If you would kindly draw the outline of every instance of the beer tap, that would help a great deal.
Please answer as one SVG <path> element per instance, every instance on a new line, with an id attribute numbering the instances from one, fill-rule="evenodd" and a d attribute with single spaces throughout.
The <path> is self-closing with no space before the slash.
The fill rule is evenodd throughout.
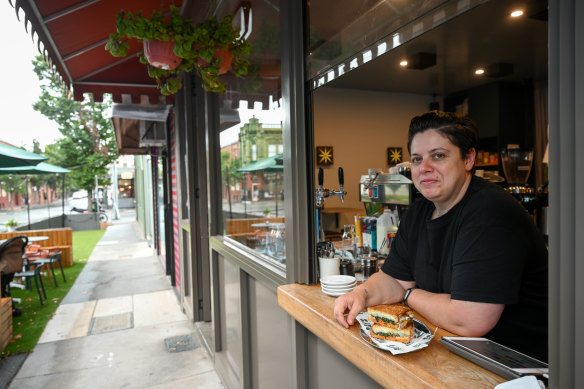
<path id="1" fill-rule="evenodd" d="M 347 193 L 344 190 L 344 172 L 342 167 L 339 167 L 338 170 L 339 190 L 340 191 L 334 191 L 330 194 L 339 196 L 341 203 L 345 202 L 344 201 L 344 197 Z"/>
<path id="2" fill-rule="evenodd" d="M 324 175 L 322 167 L 318 169 L 318 187 L 315 194 L 315 204 L 318 209 L 323 209 L 325 199 L 331 196 L 339 196 L 341 203 L 344 201 L 344 196 L 347 194 L 344 190 L 344 175 L 343 168 L 339 166 L 338 171 L 339 186 L 340 187 L 338 191 L 323 188 L 324 179 L 323 175 Z"/>

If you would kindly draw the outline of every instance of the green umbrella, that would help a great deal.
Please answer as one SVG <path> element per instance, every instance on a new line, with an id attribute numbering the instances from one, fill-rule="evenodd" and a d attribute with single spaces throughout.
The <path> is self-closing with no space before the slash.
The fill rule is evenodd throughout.
<path id="1" fill-rule="evenodd" d="M 238 172 L 251 173 L 256 173 L 261 171 L 266 172 L 280 172 L 284 170 L 283 161 L 283 154 L 279 154 L 254 162 L 241 168 L 237 169 Z M 278 194 L 276 189 L 275 201 L 276 213 L 276 218 L 278 215 Z M 277 179 L 275 183 L 277 186 Z"/>
<path id="2" fill-rule="evenodd" d="M 271 157 L 266 158 L 237 169 L 238 172 L 254 172 L 263 170 L 266 171 L 283 171 L 283 154 L 279 154 Z"/>
<path id="3" fill-rule="evenodd" d="M 27 175 L 36 174 L 64 173 L 68 173 L 72 172 L 68 169 L 47 163 L 42 162 L 34 166 L 28 165 L 30 166 L 4 167 L 0 168 L 0 175 L 13 174 Z"/>
<path id="4" fill-rule="evenodd" d="M 18 167 L 22 166 L 31 165 L 35 165 L 39 163 L 48 159 L 47 157 L 21 149 L 2 144 L 0 144 L 0 168 Z"/>

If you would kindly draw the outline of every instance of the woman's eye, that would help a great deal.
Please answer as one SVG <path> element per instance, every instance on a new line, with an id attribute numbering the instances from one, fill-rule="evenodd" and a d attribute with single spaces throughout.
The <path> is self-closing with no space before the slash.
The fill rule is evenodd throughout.
<path id="1" fill-rule="evenodd" d="M 421 163 L 422 159 L 423 158 L 418 157 L 415 157 L 411 158 L 411 163 L 416 165 Z"/>
<path id="2" fill-rule="evenodd" d="M 443 159 L 445 155 L 442 153 L 435 153 L 433 156 L 434 159 L 436 160 Z"/>

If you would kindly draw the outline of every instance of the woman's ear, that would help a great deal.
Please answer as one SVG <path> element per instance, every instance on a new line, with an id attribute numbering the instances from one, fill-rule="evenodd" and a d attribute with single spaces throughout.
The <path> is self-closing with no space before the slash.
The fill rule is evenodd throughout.
<path id="1" fill-rule="evenodd" d="M 465 166 L 467 171 L 471 171 L 473 168 L 475 163 L 476 157 L 476 150 L 472 147 L 467 153 L 467 154 L 464 161 L 465 162 Z"/>

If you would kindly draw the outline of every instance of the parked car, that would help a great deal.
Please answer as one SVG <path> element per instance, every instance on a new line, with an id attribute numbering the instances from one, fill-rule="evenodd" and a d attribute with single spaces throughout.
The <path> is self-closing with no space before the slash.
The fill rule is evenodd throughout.
<path id="1" fill-rule="evenodd" d="M 87 210 L 88 200 L 88 194 L 86 190 L 81 190 L 74 192 L 71 198 L 70 205 L 75 208 L 80 209 Z"/>

